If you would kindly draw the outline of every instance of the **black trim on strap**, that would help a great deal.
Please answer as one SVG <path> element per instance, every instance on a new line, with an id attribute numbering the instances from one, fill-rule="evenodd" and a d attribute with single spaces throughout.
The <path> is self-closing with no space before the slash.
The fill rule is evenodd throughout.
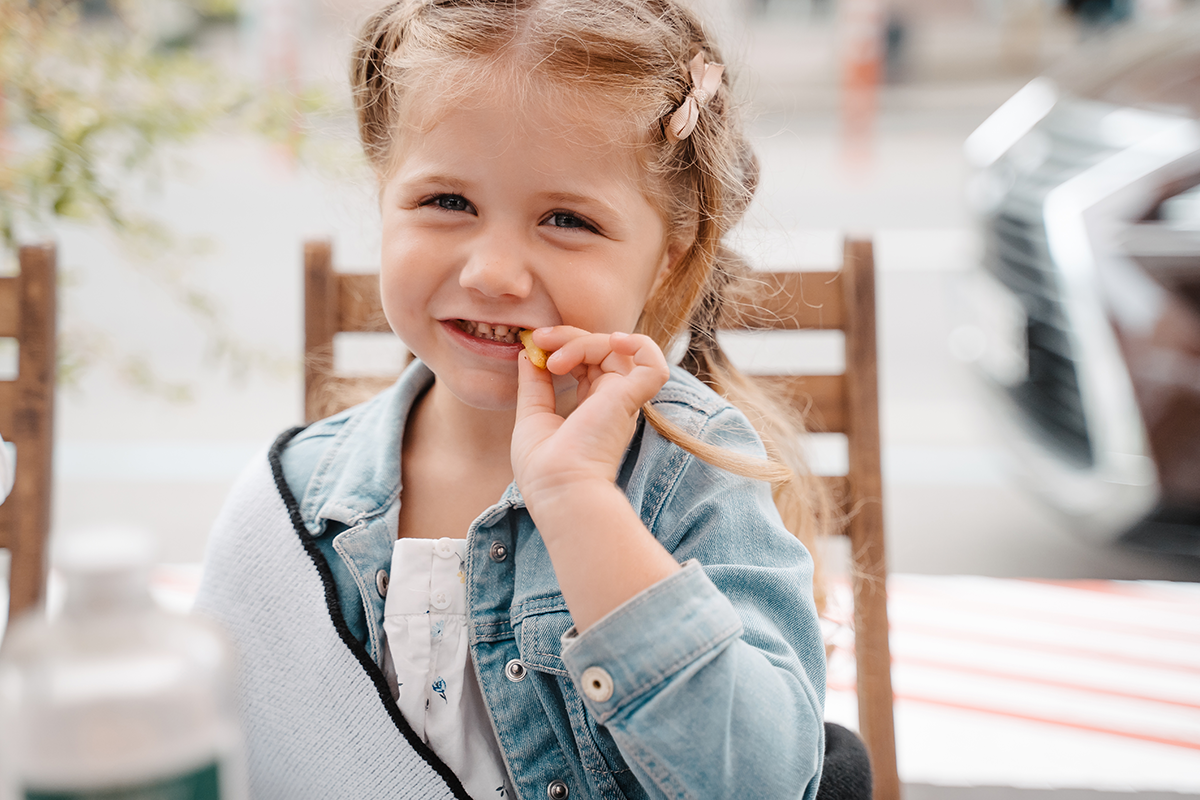
<path id="1" fill-rule="evenodd" d="M 357 659 L 372 682 L 390 718 L 409 744 L 445 782 L 458 800 L 472 800 L 463 787 L 460 780 L 452 771 L 413 730 L 401 713 L 396 702 L 392 699 L 385 675 L 369 654 L 365 646 L 356 639 L 345 622 L 332 572 L 324 556 L 317 547 L 302 520 L 298 502 L 287 485 L 283 474 L 281 454 L 286 445 L 307 426 L 297 426 L 282 433 L 274 442 L 269 453 L 269 460 L 275 483 L 304 549 L 312 560 L 323 582 L 325 598 L 332 622 L 341 639 Z"/>

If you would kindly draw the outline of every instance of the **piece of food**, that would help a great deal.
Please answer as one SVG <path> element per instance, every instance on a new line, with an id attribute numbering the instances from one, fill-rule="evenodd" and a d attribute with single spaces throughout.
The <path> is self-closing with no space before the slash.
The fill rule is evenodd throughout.
<path id="1" fill-rule="evenodd" d="M 549 355 L 548 353 L 533 343 L 532 336 L 532 331 L 527 329 L 522 329 L 518 334 L 520 339 L 531 362 L 537 367 L 544 369 Z"/>

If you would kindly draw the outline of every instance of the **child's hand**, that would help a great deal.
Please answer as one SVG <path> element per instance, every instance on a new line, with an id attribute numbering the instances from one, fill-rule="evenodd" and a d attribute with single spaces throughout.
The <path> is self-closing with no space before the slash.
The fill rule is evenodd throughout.
<path id="1" fill-rule="evenodd" d="M 669 369 L 661 349 L 648 337 L 638 334 L 595 334 L 567 326 L 539 329 L 533 335 L 536 345 L 552 352 L 545 371 L 534 366 L 523 352 L 519 357 L 519 381 L 516 422 L 511 446 L 514 477 L 531 512 L 535 506 L 583 484 L 602 482 L 611 486 L 635 427 L 641 406 L 655 396 L 669 377 Z M 571 375 L 578 381 L 576 409 L 565 419 L 555 412 L 555 394 L 551 375 Z"/>

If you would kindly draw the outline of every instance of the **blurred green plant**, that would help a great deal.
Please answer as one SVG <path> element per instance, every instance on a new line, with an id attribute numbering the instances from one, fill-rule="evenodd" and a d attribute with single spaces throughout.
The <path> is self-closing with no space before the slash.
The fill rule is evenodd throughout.
<path id="1" fill-rule="evenodd" d="M 127 265 L 150 273 L 205 332 L 214 358 L 231 366 L 237 376 L 257 368 L 279 373 L 288 361 L 243 345 L 223 321 L 218 303 L 193 283 L 185 263 L 203 248 L 203 242 L 178 240 L 168 227 L 127 200 L 132 186 L 160 181 L 174 147 L 215 129 L 249 131 L 286 146 L 297 158 L 303 154 L 308 118 L 330 113 L 331 103 L 319 90 L 292 91 L 252 85 L 198 52 L 196 35 L 158 35 L 152 25 L 157 0 L 110 0 L 97 4 L 106 14 L 87 13 L 79 0 L 0 0 L 0 247 L 10 258 L 20 240 L 43 234 L 61 219 L 101 226 L 114 233 L 129 257 Z M 68 385 L 94 362 L 117 361 L 116 370 L 129 383 L 174 401 L 188 399 L 188 387 L 159 381 L 145 359 L 120 355 L 96 333 L 64 337 L 61 377 Z M 185 0 L 195 20 L 207 24 L 237 21 L 237 0 Z"/>

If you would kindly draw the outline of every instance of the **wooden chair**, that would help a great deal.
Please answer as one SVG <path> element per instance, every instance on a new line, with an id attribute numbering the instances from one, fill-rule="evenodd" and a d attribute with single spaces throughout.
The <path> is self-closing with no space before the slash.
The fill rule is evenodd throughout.
<path id="1" fill-rule="evenodd" d="M 842 375 L 757 375 L 776 394 L 805 407 L 825 432 L 846 434 L 848 442 L 848 475 L 827 480 L 849 519 L 841 532 L 850 539 L 859 730 L 872 760 L 874 800 L 898 800 L 901 794 L 896 762 L 888 632 L 877 374 L 875 280 L 872 242 L 868 240 L 846 239 L 841 270 L 822 271 L 755 273 L 766 284 L 755 304 L 730 307 L 720 327 L 726 330 L 840 330 L 844 332 L 845 370 Z"/>
<path id="2" fill-rule="evenodd" d="M 305 288 L 305 420 L 311 422 L 337 412 L 386 388 L 397 376 L 346 376 L 337 374 L 332 353 L 335 333 L 390 333 L 380 302 L 378 273 L 341 273 L 333 271 L 331 242 L 323 241 L 308 241 L 304 248 Z"/>
<path id="3" fill-rule="evenodd" d="M 17 448 L 17 463 L 12 493 L 0 508 L 0 545 L 11 552 L 9 618 L 38 603 L 45 584 L 45 549 L 50 529 L 54 395 L 56 362 L 56 255 L 54 246 L 29 246 L 19 249 L 19 276 L 0 278 L 0 337 L 15 338 L 19 346 L 17 380 L 0 381 L 0 435 Z"/>
<path id="4" fill-rule="evenodd" d="M 828 432 L 845 433 L 849 446 L 848 476 L 829 479 L 849 518 L 843 532 L 850 540 L 853 569 L 854 622 L 860 733 L 871 757 L 875 800 L 899 800 L 900 790 L 896 764 L 888 634 L 877 376 L 874 261 L 871 241 L 850 239 L 845 242 L 843 266 L 838 271 L 756 273 L 768 286 L 767 301 L 732 309 L 720 326 L 729 330 L 843 330 L 845 338 L 845 371 L 843 375 L 761 376 L 771 389 L 806 407 Z M 316 240 L 305 245 L 306 415 L 309 422 L 343 409 L 350 401 L 337 402 L 336 395 L 356 383 L 366 397 L 388 386 L 396 376 L 362 379 L 339 376 L 332 368 L 332 343 L 335 332 L 385 332 L 390 330 L 380 310 L 378 275 L 334 273 L 330 243 Z"/>

